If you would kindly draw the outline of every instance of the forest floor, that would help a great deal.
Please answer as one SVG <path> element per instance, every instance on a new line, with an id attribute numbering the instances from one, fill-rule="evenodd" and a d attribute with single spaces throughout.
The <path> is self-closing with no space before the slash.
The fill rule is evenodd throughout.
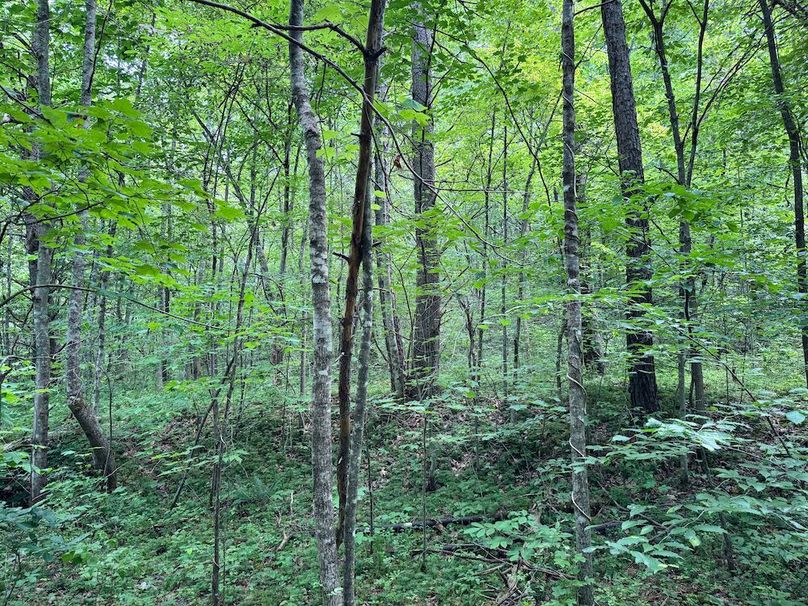
<path id="1" fill-rule="evenodd" d="M 368 426 L 368 451 L 362 462 L 366 483 L 360 492 L 358 587 L 361 604 L 411 605 L 571 604 L 575 591 L 575 558 L 571 533 L 565 409 L 559 403 L 513 396 L 507 400 L 467 400 L 461 390 L 449 390 L 429 407 L 376 398 Z M 806 476 L 791 482 L 746 468 L 754 451 L 776 452 L 782 439 L 804 455 L 808 442 L 804 426 L 777 419 L 776 437 L 767 422 L 750 420 L 742 440 L 724 441 L 721 426 L 705 436 L 725 446 L 709 453 L 706 466 L 692 455 L 690 483 L 682 485 L 679 459 L 665 438 L 648 448 L 642 442 L 652 434 L 631 434 L 619 426 L 625 414 L 622 391 L 600 387 L 592 411 L 591 440 L 595 446 L 591 470 L 598 604 L 654 605 L 749 604 L 789 606 L 808 603 L 805 529 L 775 508 L 785 498 L 804 513 Z M 154 394 L 120 396 L 114 437 L 121 461 L 120 488 L 110 495 L 98 491 L 79 433 L 62 434 L 54 446 L 47 508 L 54 513 L 42 522 L 54 536 L 38 557 L 25 556 L 17 570 L 7 563 L 5 571 L 18 577 L 13 588 L 7 580 L 8 605 L 193 605 L 209 603 L 212 544 L 210 435 L 203 430 L 198 450 L 192 447 L 201 409 L 191 409 L 182 393 L 167 393 L 160 408 L 153 405 Z M 306 414 L 289 409 L 270 412 L 257 403 L 248 403 L 232 425 L 224 475 L 224 587 L 228 605 L 307 605 L 318 603 L 316 554 L 310 520 L 311 489 Z M 749 494 L 748 511 L 715 506 L 717 485 L 729 499 Z M 635 448 L 628 456 L 602 455 L 597 447 Z M 760 482 L 744 492 L 734 474 Z M 417 522 L 423 518 L 444 520 L 423 532 Z M 169 506 L 186 472 L 188 478 L 174 508 Z M 389 527 L 409 521 L 415 524 L 402 530 Z M 774 511 L 770 516 L 759 515 L 758 506 Z M 516 412 L 516 422 L 509 422 L 511 406 Z"/>

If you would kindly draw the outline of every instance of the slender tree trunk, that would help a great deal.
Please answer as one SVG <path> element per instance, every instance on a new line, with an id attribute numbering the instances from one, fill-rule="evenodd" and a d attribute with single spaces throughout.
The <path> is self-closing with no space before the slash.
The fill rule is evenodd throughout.
<path id="1" fill-rule="evenodd" d="M 212 606 L 222 606 L 225 602 L 224 565 L 224 541 L 223 537 L 224 517 L 224 507 L 221 497 L 221 490 L 224 465 L 224 457 L 227 448 L 228 424 L 235 386 L 236 375 L 241 363 L 241 357 L 243 346 L 243 338 L 244 310 L 248 277 L 253 264 L 253 254 L 258 242 L 258 232 L 262 208 L 248 222 L 250 234 L 246 257 L 238 282 L 238 299 L 235 319 L 233 349 L 222 379 L 227 385 L 224 412 L 220 413 L 219 388 L 212 395 L 213 430 L 215 449 L 215 456 L 211 479 L 211 497 L 213 512 L 213 535 L 211 581 L 211 594 Z M 254 185 L 255 174 L 253 171 L 251 178 Z"/>
<path id="2" fill-rule="evenodd" d="M 351 434 L 350 391 L 356 303 L 359 268 L 365 257 L 363 246 L 365 242 L 364 229 L 366 213 L 365 208 L 370 202 L 369 190 L 372 159 L 373 135 L 373 103 L 377 87 L 378 63 L 381 46 L 384 10 L 384 0 L 373 0 L 371 4 L 364 56 L 364 76 L 363 89 L 364 95 L 359 135 L 359 154 L 352 211 L 352 228 L 345 293 L 345 304 L 341 327 L 338 396 L 340 419 L 339 450 L 337 464 L 339 503 L 339 519 L 337 533 L 337 543 L 341 542 L 345 519 L 345 510 L 347 495 L 347 479 Z"/>
<path id="3" fill-rule="evenodd" d="M 601 377 L 605 371 L 602 337 L 598 329 L 596 307 L 591 303 L 584 304 L 582 300 L 582 354 L 585 368 L 594 369 Z M 580 289 L 584 300 L 592 294 L 591 273 L 588 258 L 591 253 L 590 247 L 591 241 L 591 231 L 588 226 L 580 226 L 579 233 L 579 251 Z M 586 174 L 576 169 L 576 204 L 578 209 L 582 208 L 586 200 Z M 576 142 L 576 155 L 581 147 L 580 143 Z"/>
<path id="4" fill-rule="evenodd" d="M 310 104 L 306 81 L 303 52 L 296 43 L 302 42 L 302 30 L 292 30 L 289 48 L 292 97 L 296 108 L 306 147 L 309 172 L 309 231 L 313 312 L 313 355 L 314 359 L 311 412 L 312 422 L 312 462 L 314 485 L 313 505 L 320 574 L 320 582 L 325 606 L 342 606 L 342 597 L 339 587 L 334 508 L 332 498 L 332 481 L 333 471 L 331 447 L 332 438 L 331 417 L 331 384 L 332 340 L 328 256 L 327 212 L 324 164 L 319 152 L 322 147 L 320 122 Z M 303 0 L 291 0 L 289 24 L 293 26 L 303 26 Z"/>
<path id="5" fill-rule="evenodd" d="M 628 232 L 626 277 L 629 293 L 627 320 L 635 326 L 628 331 L 626 337 L 628 353 L 631 358 L 629 376 L 629 393 L 632 407 L 650 413 L 659 409 L 654 358 L 648 351 L 653 345 L 653 333 L 635 324 L 643 322 L 644 314 L 641 305 L 652 305 L 652 292 L 648 283 L 653 276 L 650 260 L 651 245 L 649 236 L 648 205 L 644 203 L 641 210 L 633 209 L 632 196 L 642 196 L 644 177 L 641 146 L 623 13 L 621 0 L 601 3 L 602 22 L 607 45 L 612 97 L 612 103 L 623 195 L 629 205 L 626 220 Z"/>
<path id="6" fill-rule="evenodd" d="M 416 276 L 416 293 L 412 356 L 410 368 L 411 387 L 416 397 L 427 396 L 432 392 L 439 367 L 441 310 L 441 302 L 439 269 L 440 253 L 432 214 L 436 203 L 434 147 L 432 140 L 433 122 L 431 116 L 426 126 L 414 125 L 413 139 L 415 143 L 414 156 L 414 194 L 417 219 L 415 234 L 418 268 Z M 425 23 L 425 10 L 416 2 L 417 21 L 413 27 L 412 62 L 412 99 L 430 111 L 432 104 L 432 86 L 431 63 L 434 40 L 433 33 Z"/>
<path id="7" fill-rule="evenodd" d="M 794 210 L 795 244 L 797 256 L 796 267 L 798 292 L 804 296 L 808 291 L 808 271 L 806 267 L 806 252 L 804 210 L 804 195 L 800 152 L 801 144 L 799 128 L 785 93 L 771 12 L 766 0 L 759 0 L 765 31 L 772 75 L 773 86 L 776 96 L 776 104 L 780 112 L 789 143 L 789 162 L 791 169 L 794 194 Z M 806 381 L 808 385 L 808 323 L 803 309 L 800 328 Z"/>
<path id="8" fill-rule="evenodd" d="M 280 257 L 278 269 L 278 286 L 282 307 L 282 314 L 285 318 L 287 314 L 285 298 L 285 284 L 288 260 L 289 243 L 292 230 L 291 219 L 291 213 L 293 206 L 291 161 L 293 108 L 291 104 L 287 107 L 287 131 L 284 143 L 283 168 L 283 175 L 284 179 L 281 208 L 283 219 L 280 238 Z M 282 367 L 285 355 L 283 342 L 277 339 L 273 344 L 270 356 L 270 363 L 277 368 Z M 260 257 L 262 265 L 262 271 L 267 279 L 268 265 L 262 250 Z M 295 174 L 297 170 L 297 161 L 295 161 Z"/>
<path id="9" fill-rule="evenodd" d="M 487 286 L 489 270 L 488 241 L 490 229 L 490 198 L 493 175 L 493 153 L 496 118 L 496 114 L 492 112 L 490 135 L 484 189 L 484 218 L 482 252 L 481 284 L 478 289 L 479 307 L 479 320 L 477 330 L 477 351 L 476 362 L 477 366 L 474 373 L 473 380 L 479 390 L 484 355 L 484 344 L 486 327 L 487 297 Z"/>
<path id="10" fill-rule="evenodd" d="M 702 19 L 698 20 L 700 25 L 697 57 L 696 91 L 693 104 L 692 132 L 689 169 L 685 154 L 685 142 L 681 134 L 680 122 L 667 55 L 664 33 L 664 23 L 669 10 L 672 5 L 672 0 L 663 5 L 661 13 L 658 17 L 653 7 L 644 0 L 639 0 L 653 28 L 655 50 L 660 66 L 667 103 L 669 119 L 677 163 L 677 183 L 686 188 L 690 188 L 692 180 L 694 158 L 698 142 L 699 102 L 701 91 L 701 78 L 704 36 L 706 31 L 709 0 L 704 0 Z M 679 290 L 682 309 L 681 316 L 687 327 L 688 336 L 692 335 L 692 325 L 696 321 L 698 304 L 694 278 L 689 273 L 686 260 L 692 250 L 692 241 L 689 221 L 681 220 L 679 227 L 679 238 L 680 252 L 685 259 L 682 269 L 687 275 L 682 280 Z M 689 346 L 683 345 L 677 357 L 679 383 L 677 387 L 678 406 L 683 416 L 687 412 L 687 393 L 684 370 L 690 359 L 692 381 L 694 389 L 696 410 L 702 411 L 704 403 L 704 384 L 702 366 L 700 360 L 694 360 Z"/>
<path id="11" fill-rule="evenodd" d="M 509 386 L 509 373 L 508 368 L 509 354 L 508 330 L 506 297 L 507 293 L 507 269 L 503 264 L 501 268 L 500 285 L 500 311 L 502 338 L 501 351 L 501 364 L 504 400 L 507 404 Z M 503 158 L 502 181 L 503 192 L 502 207 L 502 238 L 503 246 L 507 247 L 509 238 L 508 229 L 508 195 L 507 162 L 508 139 L 507 122 L 505 122 L 503 128 Z M 510 409 L 510 422 L 516 422 L 516 410 Z"/>
<path id="12" fill-rule="evenodd" d="M 392 390 L 399 398 L 403 398 L 406 382 L 406 373 L 405 356 L 395 293 L 392 284 L 392 261 L 390 252 L 379 245 L 376 252 L 377 275 L 379 290 L 379 302 L 385 339 Z M 382 140 L 381 149 L 377 150 L 374 166 L 376 188 L 384 195 L 376 198 L 379 206 L 375 213 L 376 226 L 387 226 L 390 221 L 390 203 L 387 173 L 385 162 L 387 148 L 385 139 L 386 129 L 382 127 L 377 134 L 377 140 Z M 386 91 L 380 89 L 378 97 L 383 98 Z"/>
<path id="13" fill-rule="evenodd" d="M 528 233 L 529 225 L 527 214 L 529 209 L 531 184 L 536 170 L 537 163 L 534 157 L 531 162 L 531 166 L 526 180 L 522 206 L 522 216 L 519 235 L 520 239 L 524 239 Z M 514 381 L 517 381 L 522 361 L 521 343 L 523 322 L 521 312 L 516 317 L 514 334 L 513 353 L 513 365 Z M 527 277 L 523 264 L 520 269 L 518 287 L 517 300 L 521 306 L 525 296 Z"/>
<path id="14" fill-rule="evenodd" d="M 94 382 L 93 389 L 93 413 L 99 417 L 101 405 L 101 388 L 102 376 L 106 370 L 106 333 L 107 297 L 105 293 L 109 282 L 110 272 L 105 267 L 99 274 L 99 288 L 101 292 L 98 306 L 97 325 L 97 331 L 98 335 L 93 378 Z M 109 229 L 109 238 L 114 238 L 116 231 L 116 222 L 111 222 Z M 106 257 L 112 257 L 113 249 L 111 242 L 106 248 Z"/>
<path id="15" fill-rule="evenodd" d="M 36 254 L 36 262 L 30 266 L 32 281 L 36 287 L 32 291 L 35 362 L 35 385 L 32 436 L 31 477 L 31 490 L 30 499 L 32 504 L 40 500 L 46 481 L 43 471 L 48 467 L 49 395 L 51 371 L 51 349 L 49 308 L 50 290 L 47 286 L 52 280 L 52 265 L 53 252 L 42 240 L 47 231 L 47 223 L 37 223 L 32 220 L 28 225 L 27 238 L 29 254 Z M 51 102 L 49 57 L 50 35 L 50 12 L 48 0 L 37 0 L 36 21 L 32 42 L 32 50 L 37 66 L 35 81 L 39 106 L 49 106 Z M 39 160 L 39 150 L 35 148 L 32 157 Z"/>
<path id="16" fill-rule="evenodd" d="M 352 606 L 356 603 L 354 582 L 356 558 L 355 541 L 357 505 L 358 501 L 359 473 L 363 444 L 367 405 L 367 391 L 372 333 L 373 301 L 373 281 L 371 215 L 369 200 L 365 207 L 362 249 L 363 288 L 364 294 L 362 309 L 362 335 L 358 360 L 358 370 L 355 407 L 353 413 L 354 419 L 349 458 L 346 507 L 344 531 L 344 549 L 345 557 L 343 583 L 344 606 Z M 384 0 L 373 0 L 371 7 L 371 25 L 374 18 L 378 19 L 381 26 Z"/>
<path id="17" fill-rule="evenodd" d="M 572 500 L 577 548 L 582 559 L 579 576 L 582 583 L 578 590 L 578 606 L 590 606 L 594 604 L 592 578 L 592 555 L 587 550 L 591 546 L 590 515 L 590 499 L 586 461 L 586 426 L 587 422 L 586 393 L 583 386 L 582 325 L 579 276 L 578 239 L 578 218 L 576 205 L 574 80 L 575 76 L 574 0 L 564 0 L 562 11 L 563 129 L 563 165 L 562 169 L 565 224 L 564 229 L 564 255 L 568 289 L 574 298 L 567 304 L 568 382 L 568 394 L 570 425 L 570 445 L 572 452 Z"/>
<path id="18" fill-rule="evenodd" d="M 75 250 L 72 262 L 72 285 L 77 288 L 70 292 L 68 306 L 66 357 L 66 375 L 67 401 L 69 409 L 80 425 L 91 447 L 94 467 L 103 473 L 109 490 L 113 490 L 117 486 L 114 457 L 109 442 L 102 430 L 97 416 L 85 400 L 81 377 L 80 361 L 81 357 L 81 330 L 84 294 L 80 289 L 84 286 L 85 274 L 84 246 L 88 220 L 86 210 L 80 214 L 81 223 L 74 240 Z M 81 101 L 83 106 L 88 107 L 92 104 L 92 81 L 93 77 L 96 45 L 96 23 L 97 13 L 95 0 L 86 0 L 85 5 L 86 14 Z M 80 180 L 86 179 L 85 170 L 81 169 Z M 84 126 L 90 126 L 88 120 Z"/>

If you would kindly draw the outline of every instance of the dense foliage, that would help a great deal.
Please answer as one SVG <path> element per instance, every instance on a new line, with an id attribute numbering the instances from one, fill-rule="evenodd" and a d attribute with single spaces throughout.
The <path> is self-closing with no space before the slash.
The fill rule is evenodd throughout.
<path id="1" fill-rule="evenodd" d="M 596 604 L 735 604 L 793 606 L 808 603 L 808 313 L 801 183 L 808 157 L 803 135 L 808 120 L 808 6 L 800 0 L 626 0 L 622 3 L 639 133 L 641 170 L 626 169 L 614 89 L 619 80 L 603 30 L 618 2 L 440 0 L 306 3 L 303 28 L 290 26 L 290 2 L 173 0 L 5 0 L 0 7 L 0 301 L 0 605 L 322 604 L 329 553 L 318 523 L 336 531 L 337 570 L 350 550 L 337 526 L 355 529 L 358 604 L 585 604 L 591 586 Z M 290 85 L 290 46 L 303 50 L 306 92 L 321 148 Z M 330 366 L 347 392 L 352 417 L 316 390 Z M 334 356 L 321 361 L 323 283 Z M 383 9 L 382 52 L 371 52 L 374 7 Z M 320 210 L 329 254 L 325 269 L 315 260 Z M 574 8 L 574 61 L 562 61 L 562 24 L 571 34 Z M 562 95 L 562 63 L 574 72 L 574 96 Z M 316 165 L 323 167 L 324 208 L 317 207 Z M 316 453 L 333 449 L 337 482 Z M 655 393 L 639 390 L 650 360 Z M 580 474 L 588 478 L 586 508 L 580 506 Z M 576 432 L 576 405 L 589 410 Z M 359 502 L 355 521 L 350 514 L 351 489 Z M 342 585 L 325 602 L 342 604 Z M 379 58 L 378 82 L 366 89 Z"/>

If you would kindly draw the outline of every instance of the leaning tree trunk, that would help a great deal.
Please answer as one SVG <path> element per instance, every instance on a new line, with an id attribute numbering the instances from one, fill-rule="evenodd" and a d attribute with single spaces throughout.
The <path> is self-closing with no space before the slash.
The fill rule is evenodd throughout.
<path id="1" fill-rule="evenodd" d="M 582 559 L 579 575 L 581 583 L 578 589 L 578 606 L 591 606 L 594 602 L 591 579 L 592 575 L 591 534 L 590 499 L 586 461 L 586 393 L 583 385 L 582 320 L 580 293 L 580 271 L 578 253 L 579 244 L 575 168 L 575 123 L 574 100 L 575 59 L 574 24 L 574 0 L 564 0 L 562 9 L 563 133 L 563 163 L 562 170 L 564 210 L 564 256 L 568 289 L 572 297 L 567 306 L 568 380 L 568 394 L 570 425 L 570 445 L 572 452 L 572 500 L 577 548 Z"/>
<path id="2" fill-rule="evenodd" d="M 433 123 L 430 115 L 427 126 L 415 125 L 413 134 L 414 148 L 414 191 L 416 218 L 415 236 L 418 265 L 416 277 L 416 308 L 414 321 L 413 344 L 410 379 L 412 383 L 410 387 L 416 397 L 428 396 L 432 392 L 438 371 L 440 346 L 441 302 L 439 269 L 440 253 L 432 213 L 436 203 L 434 147 L 432 140 Z M 413 100 L 429 110 L 432 104 L 431 60 L 434 41 L 432 32 L 424 22 L 424 10 L 416 3 L 417 21 L 413 27 L 412 62 L 412 83 L 411 92 Z"/>
<path id="3" fill-rule="evenodd" d="M 309 174 L 309 229 L 312 297 L 313 309 L 313 370 L 311 416 L 312 432 L 312 460 L 314 487 L 313 504 L 320 574 L 320 584 L 326 606 L 341 606 L 342 602 L 338 576 L 339 572 L 336 543 L 334 506 L 332 501 L 333 471 L 331 447 L 332 438 L 331 417 L 331 384 L 332 340 L 328 256 L 327 212 L 324 163 L 319 153 L 322 146 L 320 123 L 310 103 L 305 76 L 303 51 L 298 45 L 302 40 L 302 30 L 292 30 L 289 47 L 291 90 L 306 146 Z M 290 0 L 290 26 L 303 26 L 303 0 Z"/>
<path id="4" fill-rule="evenodd" d="M 629 291 L 629 307 L 626 318 L 632 325 L 625 336 L 630 359 L 629 393 L 632 407 L 641 409 L 645 412 L 653 412 L 659 409 L 654 358 L 648 351 L 653 345 L 652 332 L 636 325 L 643 321 L 644 313 L 641 306 L 652 304 L 652 292 L 648 283 L 652 277 L 650 258 L 649 222 L 647 217 L 648 207 L 645 203 L 641 211 L 634 209 L 630 197 L 641 195 L 644 176 L 640 138 L 621 0 L 601 3 L 601 14 L 607 46 L 611 86 L 613 114 L 618 151 L 622 193 L 629 205 L 626 221 L 628 231 L 626 279 Z"/>
<path id="5" fill-rule="evenodd" d="M 795 241 L 797 257 L 796 267 L 798 292 L 802 295 L 808 294 L 808 272 L 806 268 L 806 252 L 804 214 L 804 197 L 800 151 L 801 145 L 799 129 L 790 105 L 786 97 L 776 42 L 774 26 L 767 0 L 759 0 L 762 13 L 771 67 L 773 86 L 776 96 L 776 101 L 789 142 L 789 162 L 791 169 L 794 194 L 794 209 Z M 808 385 L 808 323 L 804 309 L 800 328 L 806 380 Z"/>
<path id="6" fill-rule="evenodd" d="M 43 222 L 37 222 L 31 218 L 27 228 L 28 253 L 36 255 L 36 262 L 31 264 L 31 277 L 35 287 L 32 292 L 35 364 L 35 390 L 33 400 L 34 407 L 32 433 L 31 480 L 30 500 L 32 504 L 41 499 L 46 479 L 42 472 L 47 468 L 49 419 L 49 393 L 51 369 L 51 349 L 49 317 L 50 284 L 52 280 L 52 250 L 42 241 L 48 226 Z M 48 0 L 37 0 L 36 21 L 32 42 L 32 49 L 37 67 L 35 81 L 40 106 L 51 105 L 49 57 L 50 31 L 50 13 Z M 39 160 L 39 148 L 35 146 L 32 156 L 34 160 Z"/>

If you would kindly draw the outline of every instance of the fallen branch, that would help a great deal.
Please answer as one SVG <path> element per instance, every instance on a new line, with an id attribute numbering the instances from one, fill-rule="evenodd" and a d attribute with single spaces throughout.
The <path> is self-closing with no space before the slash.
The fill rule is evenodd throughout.
<path id="1" fill-rule="evenodd" d="M 500 521 L 506 518 L 508 514 L 507 512 L 500 512 L 492 515 L 479 515 L 456 517 L 450 517 L 439 519 L 429 519 L 410 522 L 378 526 L 374 526 L 374 531 L 381 530 L 389 530 L 393 532 L 401 532 L 409 530 L 416 530 L 426 528 L 440 528 L 450 525 L 469 525 L 473 523 L 486 522 L 493 522 Z M 370 532 L 369 528 L 361 531 L 365 533 Z"/>

